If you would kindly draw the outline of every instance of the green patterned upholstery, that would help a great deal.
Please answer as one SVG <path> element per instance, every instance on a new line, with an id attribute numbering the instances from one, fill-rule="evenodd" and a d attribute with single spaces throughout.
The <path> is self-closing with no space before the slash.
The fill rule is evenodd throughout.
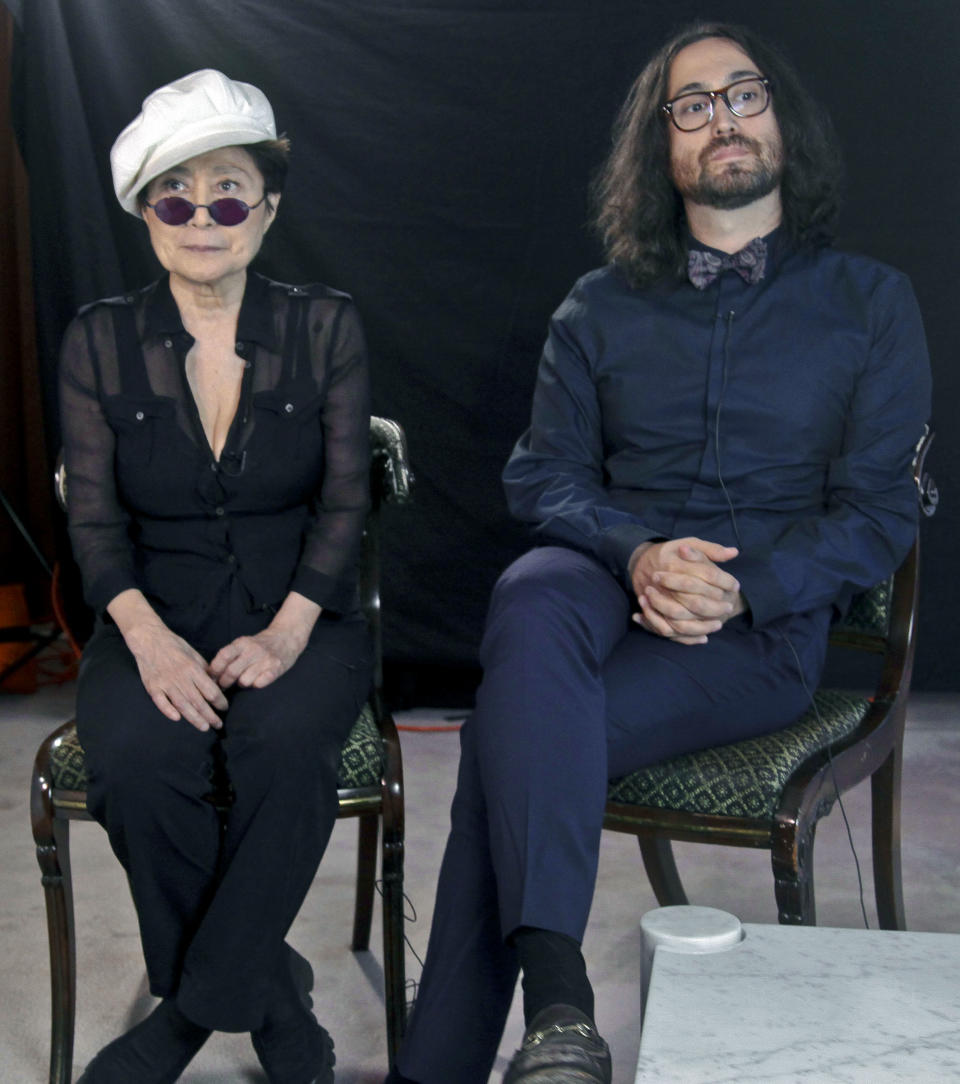
<path id="1" fill-rule="evenodd" d="M 785 783 L 804 760 L 851 733 L 863 719 L 870 704 L 867 697 L 837 690 L 819 690 L 814 697 L 820 718 L 811 707 L 795 725 L 769 735 L 672 758 L 613 781 L 608 790 L 609 802 L 710 815 L 767 819 L 774 815 Z M 885 639 L 889 630 L 892 577 L 854 598 L 847 614 L 832 630 L 832 636 L 875 637 Z"/>
<path id="2" fill-rule="evenodd" d="M 820 721 L 812 708 L 795 724 L 781 731 L 761 737 L 680 756 L 653 765 L 612 782 L 608 790 L 608 800 L 614 803 L 645 806 L 703 814 L 755 818 L 771 818 L 777 808 L 784 784 L 793 772 L 806 758 L 852 732 L 863 719 L 869 706 L 869 698 L 841 691 L 820 690 L 815 695 Z"/>
<path id="3" fill-rule="evenodd" d="M 849 633 L 874 636 L 884 639 L 888 635 L 890 618 L 890 602 L 892 594 L 892 578 L 880 583 L 870 590 L 855 596 L 845 617 L 831 630 L 834 635 Z"/>
<path id="4" fill-rule="evenodd" d="M 365 704 L 342 750 L 338 776 L 339 789 L 352 789 L 380 785 L 384 756 L 383 745 L 370 705 Z M 51 763 L 52 785 L 57 790 L 86 791 L 88 783 L 84 753 L 78 739 L 75 727 L 71 727 L 52 749 Z"/>
<path id="5" fill-rule="evenodd" d="M 51 750 L 51 784 L 55 789 L 81 791 L 86 791 L 88 783 L 84 752 L 79 742 L 74 724 L 56 743 Z"/>
<path id="6" fill-rule="evenodd" d="M 365 704 L 342 750 L 338 774 L 338 785 L 340 789 L 348 789 L 380 785 L 384 759 L 384 747 L 370 705 Z"/>

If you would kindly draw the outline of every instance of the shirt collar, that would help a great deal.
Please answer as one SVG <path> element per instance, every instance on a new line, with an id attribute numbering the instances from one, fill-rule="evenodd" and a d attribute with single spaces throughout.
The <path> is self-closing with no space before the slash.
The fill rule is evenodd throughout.
<path id="1" fill-rule="evenodd" d="M 237 341 L 255 341 L 271 352 L 278 352 L 279 346 L 267 280 L 253 271 L 248 273 L 237 325 Z M 144 329 L 145 337 L 157 337 L 166 334 L 177 334 L 185 331 L 179 309 L 169 287 L 169 275 L 161 278 L 147 294 Z"/>
<path id="2" fill-rule="evenodd" d="M 779 263 L 785 254 L 789 244 L 786 231 L 782 223 L 762 238 L 767 246 L 767 265 L 770 270 Z M 730 254 L 705 244 L 694 237 L 690 231 L 688 226 L 684 225 L 684 237 L 687 250 L 697 250 L 715 254 L 720 258 Z"/>

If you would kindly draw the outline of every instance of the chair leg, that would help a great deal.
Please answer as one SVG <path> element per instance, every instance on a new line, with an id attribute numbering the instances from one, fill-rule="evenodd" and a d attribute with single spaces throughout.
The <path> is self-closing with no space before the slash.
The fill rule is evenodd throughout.
<path id="1" fill-rule="evenodd" d="M 382 908 L 384 952 L 384 976 L 386 1019 L 389 1066 L 393 1067 L 406 1028 L 406 1000 L 403 871 L 404 845 L 402 831 L 388 830 L 385 823 L 381 863 L 383 892 Z"/>
<path id="2" fill-rule="evenodd" d="M 880 928 L 891 930 L 906 930 L 901 871 L 900 790 L 902 751 L 899 746 L 892 750 L 888 758 L 871 777 L 873 859 L 876 903 Z"/>
<path id="3" fill-rule="evenodd" d="M 813 870 L 813 859 L 816 825 L 815 821 L 806 828 L 795 824 L 778 826 L 774 833 L 771 851 L 774 880 L 775 895 L 778 907 L 778 920 L 780 924 L 816 925 Z"/>
<path id="4" fill-rule="evenodd" d="M 52 817 L 46 822 L 49 829 L 45 839 L 36 821 L 34 827 L 38 862 L 41 869 L 46 904 L 51 974 L 52 1025 L 49 1079 L 50 1084 L 70 1084 L 74 1041 L 76 984 L 76 958 L 73 901 L 69 849 L 69 821 Z"/>
<path id="5" fill-rule="evenodd" d="M 686 905 L 688 901 L 677 870 L 670 840 L 664 837 L 639 835 L 638 841 L 645 870 L 658 902 L 661 906 L 678 905 Z"/>
<path id="6" fill-rule="evenodd" d="M 374 900 L 379 822 L 379 816 L 375 813 L 359 817 L 358 827 L 358 853 L 354 924 L 352 946 L 353 951 L 367 950 L 369 946 Z"/>

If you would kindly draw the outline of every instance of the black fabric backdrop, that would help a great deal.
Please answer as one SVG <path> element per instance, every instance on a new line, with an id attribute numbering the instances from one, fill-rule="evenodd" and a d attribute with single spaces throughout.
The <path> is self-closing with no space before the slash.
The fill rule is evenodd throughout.
<path id="1" fill-rule="evenodd" d="M 142 224 L 120 210 L 111 190 L 108 148 L 150 90 L 199 67 L 215 67 L 264 89 L 295 147 L 289 187 L 259 263 L 264 272 L 287 281 L 321 280 L 354 293 L 365 319 L 374 364 L 375 408 L 406 426 L 417 481 L 415 506 L 387 514 L 384 596 L 387 657 L 409 674 L 424 670 L 430 683 L 408 692 L 422 703 L 447 673 L 472 666 L 491 584 L 527 541 L 506 514 L 498 474 L 525 421 L 547 317 L 577 276 L 601 260 L 588 225 L 587 183 L 606 153 L 612 119 L 633 77 L 663 36 L 694 16 L 748 22 L 780 43 L 835 119 L 848 159 L 848 196 L 839 242 L 902 267 L 912 278 L 924 312 L 935 373 L 937 439 L 930 463 L 946 496 L 938 517 L 924 526 L 925 560 L 918 687 L 956 688 L 960 671 L 953 619 L 960 603 L 953 568 L 960 475 L 954 409 L 957 398 L 955 317 L 960 226 L 955 208 L 960 152 L 954 106 L 960 18 L 957 0 L 789 0 L 767 5 L 731 0 L 714 9 L 682 0 L 475 2 L 327 2 L 323 0 L 82 0 L 6 0 L 19 23 L 12 92 L 15 125 L 30 176 L 40 349 L 51 447 L 57 444 L 54 392 L 55 358 L 62 329 L 80 303 L 150 281 L 157 271 Z"/>

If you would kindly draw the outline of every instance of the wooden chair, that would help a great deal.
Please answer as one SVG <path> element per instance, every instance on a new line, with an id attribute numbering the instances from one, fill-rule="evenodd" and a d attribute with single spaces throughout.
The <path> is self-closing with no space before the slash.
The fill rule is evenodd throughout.
<path id="1" fill-rule="evenodd" d="M 396 728 L 381 699 L 382 678 L 379 591 L 379 509 L 382 502 L 403 503 L 409 499 L 412 481 L 403 430 L 393 421 L 375 417 L 370 420 L 372 506 L 365 525 L 360 576 L 361 601 L 373 633 L 376 657 L 374 688 L 342 751 L 339 773 L 339 818 L 356 817 L 359 823 L 358 863 L 352 948 L 356 951 L 368 949 L 372 921 L 378 841 L 380 837 L 386 1024 L 389 1062 L 393 1063 L 406 1024 L 403 887 L 404 810 L 401 754 Z M 31 797 L 32 827 L 46 900 L 52 988 L 52 1030 L 49 1084 L 70 1084 L 75 1022 L 76 966 L 75 932 L 69 848 L 70 821 L 91 819 L 86 809 L 87 770 L 73 720 L 56 729 L 41 745 L 34 766 Z M 66 482 L 61 466 L 57 473 L 57 494 L 63 504 Z"/>
<path id="2" fill-rule="evenodd" d="M 879 680 L 871 695 L 819 688 L 814 704 L 796 724 L 771 735 L 671 758 L 610 783 L 604 827 L 637 836 L 648 878 L 661 906 L 688 903 L 670 847 L 673 840 L 770 849 L 780 924 L 815 924 L 813 853 L 817 822 L 829 813 L 838 795 L 870 777 L 872 796 L 872 833 L 875 893 L 880 927 L 905 930 L 900 858 L 900 788 L 903 732 L 915 648 L 919 540 L 892 577 L 856 598 L 847 616 L 832 629 L 830 642 L 882 655 Z M 927 431 L 917 448 L 913 470 L 924 515 L 933 515 L 938 499 L 937 489 L 922 467 L 933 436 Z"/>

